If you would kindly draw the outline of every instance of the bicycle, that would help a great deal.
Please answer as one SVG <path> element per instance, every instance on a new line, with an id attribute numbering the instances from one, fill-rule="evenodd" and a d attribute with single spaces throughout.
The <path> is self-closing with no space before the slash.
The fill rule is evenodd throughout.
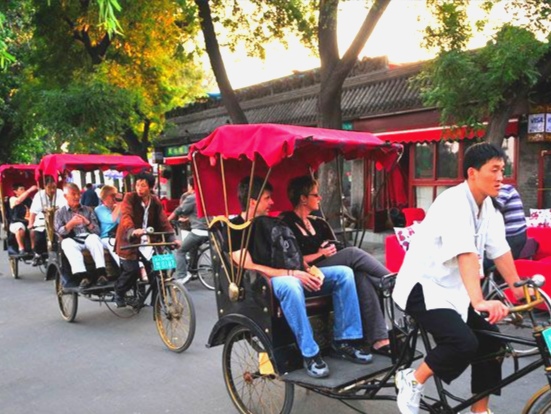
<path id="1" fill-rule="evenodd" d="M 420 408 L 433 413 L 459 413 L 478 401 L 532 372 L 541 366 L 545 366 L 545 374 L 549 383 L 551 385 L 551 329 L 543 326 L 534 318 L 532 328 L 532 339 L 491 331 L 477 331 L 485 335 L 501 339 L 507 344 L 500 357 L 514 358 L 514 369 L 512 373 L 505 377 L 494 387 L 483 392 L 464 399 L 446 390 L 440 378 L 434 377 L 437 395 L 436 397 L 425 396 L 421 401 Z M 393 344 L 400 344 L 396 349 L 399 353 L 395 366 L 399 366 L 402 361 L 411 362 L 416 348 L 416 342 L 420 334 L 422 343 L 427 351 L 432 349 L 432 343 L 427 332 L 418 326 L 412 317 L 404 313 L 400 326 L 395 325 L 393 332 L 397 330 L 399 334 L 392 337 Z M 514 285 L 518 287 L 523 287 L 526 304 L 509 307 L 510 314 L 519 314 L 530 318 L 537 307 L 543 304 L 545 300 L 540 294 L 540 288 L 544 281 L 543 278 L 534 277 L 533 279 L 524 279 Z M 528 401 L 523 410 L 523 414 L 536 414 L 551 413 L 551 386 L 546 385 L 535 393 Z M 523 367 L 519 368 L 519 358 L 523 356 L 515 351 L 516 346 L 525 346 L 537 349 L 533 356 L 540 354 L 538 359 L 533 359 Z M 456 401 L 456 405 L 452 406 L 450 401 Z M 389 291 L 387 297 L 391 300 Z M 496 358 L 495 354 L 489 358 Z"/>
<path id="2" fill-rule="evenodd" d="M 196 315 L 192 299 L 185 287 L 178 283 L 170 276 L 170 272 L 175 268 L 175 260 L 173 255 L 168 249 L 174 244 L 165 240 L 165 236 L 173 233 L 157 232 L 149 228 L 146 234 L 150 236 L 158 236 L 162 237 L 162 242 L 140 244 L 125 246 L 124 249 L 136 248 L 149 246 L 153 247 L 153 255 L 151 259 L 151 270 L 148 276 L 149 282 L 142 281 L 138 278 L 133 288 L 127 294 L 125 299 L 133 315 L 137 314 L 145 305 L 146 299 L 151 295 L 153 307 L 153 316 L 159 336 L 169 350 L 179 353 L 185 351 L 191 344 L 195 335 L 196 321 Z M 63 266 L 53 263 L 49 269 L 49 276 L 55 278 L 55 287 L 58 303 L 62 317 L 69 322 L 73 322 L 76 317 L 78 306 L 78 297 L 82 296 L 89 300 L 106 304 L 112 312 L 120 316 L 123 311 L 114 311 L 108 306 L 115 301 L 114 283 L 109 283 L 103 286 L 93 286 L 84 289 L 76 286 L 70 286 L 68 272 L 62 270 Z"/>
<path id="3" fill-rule="evenodd" d="M 209 238 L 206 239 L 195 251 L 193 255 L 191 250 L 186 253 L 186 263 L 188 263 L 188 275 L 181 279 L 184 285 L 191 281 L 199 279 L 203 286 L 209 290 L 215 290 L 210 243 Z M 190 231 L 180 228 L 179 222 L 174 219 L 171 223 L 177 235 L 181 235 L 182 242 Z"/>
<path id="4" fill-rule="evenodd" d="M 533 288 L 538 290 L 540 295 L 543 300 L 542 304 L 532 311 L 531 315 L 521 312 L 517 312 L 508 316 L 498 323 L 500 331 L 506 334 L 512 335 L 524 338 L 531 338 L 533 327 L 538 324 L 546 327 L 551 325 L 551 299 L 543 290 L 538 287 Z M 508 307 L 513 307 L 519 303 L 510 290 L 507 284 L 503 281 L 498 279 L 499 275 L 495 272 L 495 267 L 487 271 L 481 286 L 484 297 L 488 300 L 498 300 L 504 303 Z M 511 344 L 513 351 L 520 356 L 529 356 L 537 353 L 537 348 L 533 346 L 520 344 Z"/>
<path id="5" fill-rule="evenodd" d="M 190 273 L 190 277 L 184 278 L 184 285 L 191 281 L 199 279 L 203 286 L 209 290 L 215 290 L 210 245 L 208 238 L 206 241 L 201 244 L 197 250 L 195 255 L 192 255 L 190 251 L 186 256 L 189 264 L 188 271 Z"/>
<path id="6" fill-rule="evenodd" d="M 153 315 L 159 335 L 164 343 L 172 352 L 182 352 L 190 346 L 195 334 L 196 317 L 193 302 L 185 287 L 175 281 L 170 275 L 176 266 L 175 258 L 171 251 L 166 250 L 174 244 L 166 241 L 164 237 L 173 233 L 161 232 L 155 232 L 152 228 L 148 228 L 146 233 L 148 237 L 158 236 L 162 238 L 161 242 L 151 242 L 126 246 L 122 249 L 127 249 L 143 247 L 153 247 L 153 254 L 151 261 L 153 274 L 150 273 L 149 280 L 154 279 L 156 284 L 156 290 L 150 289 L 153 299 Z M 141 303 L 142 307 L 147 294 L 145 294 Z"/>

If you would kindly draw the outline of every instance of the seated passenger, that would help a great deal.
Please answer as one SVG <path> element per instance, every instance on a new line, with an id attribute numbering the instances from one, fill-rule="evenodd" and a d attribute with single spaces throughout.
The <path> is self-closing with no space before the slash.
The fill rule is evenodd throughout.
<path id="1" fill-rule="evenodd" d="M 125 300 L 126 292 L 134 286 L 139 276 L 140 268 L 139 257 L 145 258 L 147 264 L 151 257 L 151 247 L 144 247 L 128 249 L 122 249 L 129 245 L 147 241 L 146 228 L 153 227 L 155 231 L 172 233 L 173 229 L 165 214 L 160 200 L 152 192 L 155 182 L 154 176 L 148 173 L 140 173 L 135 176 L 135 191 L 125 195 L 121 205 L 121 218 L 116 234 L 116 252 L 120 258 L 121 274 L 115 284 L 115 301 L 117 307 L 125 307 L 127 304 Z M 180 241 L 175 239 L 175 235 L 171 234 L 166 239 L 179 247 Z M 156 291 L 152 292 L 152 304 L 155 298 Z M 153 289 L 155 285 L 150 278 Z"/>
<path id="2" fill-rule="evenodd" d="M 338 251 L 335 244 L 327 241 L 334 239 L 334 235 L 327 223 L 311 214 L 319 210 L 321 198 L 318 183 L 310 176 L 303 176 L 291 180 L 288 186 L 288 196 L 295 210 L 281 214 L 283 219 L 293 231 L 306 261 L 309 265 L 326 266 L 343 265 L 352 268 L 355 276 L 356 287 L 359 297 L 364 337 L 372 352 L 390 357 L 389 337 L 384 315 L 381 308 L 377 291 L 374 283 L 391 272 L 376 259 L 368 253 L 356 247 L 347 247 Z"/>
<path id="3" fill-rule="evenodd" d="M 120 267 L 120 259 L 114 250 L 116 229 L 120 221 L 121 204 L 117 202 L 117 190 L 114 186 L 104 185 L 100 191 L 100 195 L 101 205 L 97 206 L 94 210 L 100 226 L 100 237 L 104 247 L 108 250 L 119 267 Z"/>
<path id="4" fill-rule="evenodd" d="M 108 282 L 106 274 L 105 261 L 103 246 L 99 235 L 100 229 L 95 215 L 92 208 L 80 205 L 80 191 L 77 185 L 73 183 L 66 183 L 63 190 L 65 198 L 67 202 L 67 206 L 62 207 L 55 213 L 54 229 L 58 235 L 62 237 L 61 247 L 70 265 L 73 276 L 76 280 L 80 280 L 80 287 L 85 288 L 91 286 L 96 279 L 99 286 L 104 285 Z M 89 251 L 94 261 L 96 268 L 95 276 L 87 273 L 82 252 L 85 248 Z"/>
<path id="5" fill-rule="evenodd" d="M 44 223 L 44 216 L 47 210 L 55 207 L 56 209 L 66 205 L 66 201 L 62 190 L 57 189 L 56 181 L 50 176 L 46 176 L 44 189 L 37 192 L 32 201 L 30 208 L 30 213 L 29 224 L 31 243 L 31 248 L 34 253 L 33 266 L 46 250 L 46 235 Z"/>
<path id="6" fill-rule="evenodd" d="M 26 190 L 24 185 L 21 183 L 15 183 L 12 185 L 14 196 L 10 197 L 9 201 L 10 213 L 11 211 L 9 222 L 9 231 L 14 234 L 18 246 L 19 254 L 25 254 L 25 236 L 30 216 L 30 206 L 33 201 L 29 198 L 30 194 L 37 190 L 35 184 Z"/>
<path id="7" fill-rule="evenodd" d="M 295 337 L 304 360 L 303 364 L 308 375 L 317 378 L 329 376 L 329 368 L 322 358 L 318 344 L 314 340 L 313 331 L 307 316 L 305 298 L 315 293 L 332 293 L 335 319 L 334 326 L 334 340 L 331 345 L 333 354 L 337 357 L 364 364 L 371 362 L 372 356 L 356 348 L 352 343 L 362 338 L 362 331 L 358 300 L 351 269 L 344 266 L 334 266 L 322 268 L 325 279 L 323 280 L 301 269 L 280 269 L 258 264 L 255 253 L 262 248 L 256 245 L 254 233 L 261 228 L 252 227 L 249 242 L 242 251 L 240 249 L 245 231 L 231 229 L 231 253 L 234 263 L 240 263 L 241 255 L 245 254 L 243 268 L 262 272 L 270 277 L 274 294 L 279 301 L 286 319 Z M 243 179 L 239 184 L 238 195 L 243 212 L 230 221 L 235 224 L 244 224 L 246 219 L 267 215 L 273 203 L 271 196 L 272 188 L 268 182 L 261 194 L 263 180 L 255 176 L 250 200 L 248 197 L 248 189 L 250 178 Z M 256 226 L 253 220 L 252 226 Z"/>

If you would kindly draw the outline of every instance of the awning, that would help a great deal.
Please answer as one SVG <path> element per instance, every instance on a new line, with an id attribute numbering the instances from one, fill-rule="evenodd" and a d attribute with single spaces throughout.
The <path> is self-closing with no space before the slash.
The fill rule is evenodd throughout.
<path id="1" fill-rule="evenodd" d="M 182 165 L 187 163 L 190 161 L 187 155 L 183 156 L 167 157 L 164 158 L 164 164 L 167 165 Z"/>
<path id="2" fill-rule="evenodd" d="M 466 127 L 457 128 L 453 129 L 449 127 L 435 126 L 434 127 L 406 130 L 384 132 L 378 133 L 373 133 L 380 139 L 388 142 L 401 143 L 405 143 L 430 142 L 443 140 L 460 140 L 478 138 L 484 137 L 485 130 L 480 130 L 475 134 L 468 132 Z M 518 135 L 518 119 L 510 119 L 505 132 L 505 136 Z"/>

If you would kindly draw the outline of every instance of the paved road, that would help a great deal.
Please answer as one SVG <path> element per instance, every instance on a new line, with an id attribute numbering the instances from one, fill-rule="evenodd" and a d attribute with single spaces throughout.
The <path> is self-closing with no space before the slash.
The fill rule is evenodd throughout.
<path id="1" fill-rule="evenodd" d="M 80 301 L 76 323 L 69 324 L 61 319 L 55 299 L 52 282 L 45 282 L 37 269 L 21 265 L 21 279 L 15 280 L 10 276 L 5 251 L 0 253 L 0 414 L 96 414 L 223 413 L 236 413 L 226 391 L 221 370 L 221 347 L 206 349 L 205 344 L 216 317 L 214 293 L 207 291 L 196 281 L 188 285 L 192 295 L 198 316 L 195 340 L 187 351 L 181 354 L 172 353 L 165 348 L 158 336 L 152 318 L 151 308 L 144 309 L 139 315 L 126 319 L 115 316 L 105 306 L 84 300 Z M 496 413 L 518 414 L 529 396 L 544 383 L 543 374 L 537 372 L 504 390 L 504 396 L 493 406 Z M 293 412 L 302 414 L 351 413 L 355 412 L 338 402 L 303 390 L 297 390 Z M 370 402 L 355 404 L 366 412 L 387 414 L 398 413 L 393 402 Z M 455 384 L 455 389 L 468 390 L 468 381 L 463 378 Z"/>

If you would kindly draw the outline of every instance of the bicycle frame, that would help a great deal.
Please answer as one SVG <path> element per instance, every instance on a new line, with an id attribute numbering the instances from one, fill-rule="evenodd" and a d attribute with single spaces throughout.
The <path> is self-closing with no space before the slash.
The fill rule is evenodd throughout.
<path id="1" fill-rule="evenodd" d="M 441 379 L 434 377 L 437 397 L 425 396 L 421 401 L 421 407 L 431 413 L 439 413 L 446 412 L 458 413 L 469 407 L 474 403 L 510 384 L 541 367 L 545 366 L 545 374 L 551 387 L 551 357 L 542 334 L 545 328 L 540 325 L 534 327 L 533 340 L 529 340 L 492 331 L 480 330 L 476 331 L 484 335 L 505 340 L 508 343 L 526 345 L 537 347 L 540 357 L 522 368 L 518 369 L 518 360 L 519 356 L 505 350 L 502 357 L 512 357 L 515 361 L 515 371 L 501 380 L 499 384 L 467 399 L 463 399 L 447 390 L 446 389 Z M 426 350 L 430 351 L 432 348 L 428 332 L 418 326 L 411 317 L 404 315 L 409 321 L 413 321 L 410 326 L 404 327 L 409 330 L 406 339 L 405 344 L 410 344 L 403 350 L 414 351 L 419 334 Z M 393 369 L 387 375 L 393 375 L 402 364 L 399 358 Z M 453 400 L 459 402 L 456 406 L 451 406 L 448 400 Z M 393 321 L 395 321 L 395 315 L 391 315 Z M 403 329 L 405 328 L 395 326 L 395 328 Z M 429 404 L 428 400 L 433 402 Z M 401 357 L 403 357 L 403 351 Z"/>

